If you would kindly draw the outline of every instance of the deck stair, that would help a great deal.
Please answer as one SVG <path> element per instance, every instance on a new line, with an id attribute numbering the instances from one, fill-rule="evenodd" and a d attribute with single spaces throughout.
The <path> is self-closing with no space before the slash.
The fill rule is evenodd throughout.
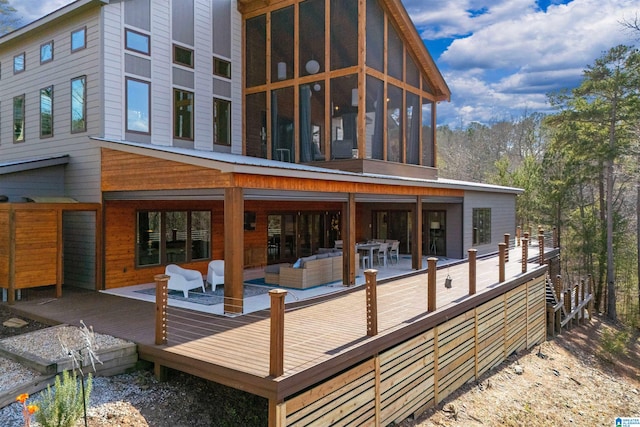
<path id="1" fill-rule="evenodd" d="M 569 328 L 575 324 L 583 322 L 590 317 L 590 311 L 593 299 L 591 291 L 586 289 L 585 281 L 581 281 L 581 285 L 567 286 L 563 285 L 561 280 L 558 276 L 558 283 L 554 283 L 548 276 L 545 285 L 545 294 L 547 309 L 547 332 L 549 336 L 554 336 L 561 331 L 563 327 Z"/>

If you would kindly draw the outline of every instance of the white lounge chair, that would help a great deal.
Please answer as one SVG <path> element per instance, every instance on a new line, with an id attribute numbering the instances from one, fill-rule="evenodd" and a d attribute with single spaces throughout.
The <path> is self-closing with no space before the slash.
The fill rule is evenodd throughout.
<path id="1" fill-rule="evenodd" d="M 208 268 L 207 283 L 211 284 L 213 292 L 218 284 L 224 285 L 224 260 L 214 260 L 209 263 Z"/>
<path id="2" fill-rule="evenodd" d="M 197 288 L 202 288 L 203 293 L 205 290 L 202 274 L 198 271 L 185 269 L 174 264 L 168 264 L 165 269 L 165 274 L 171 277 L 168 282 L 168 289 L 183 291 L 185 298 L 188 298 L 188 291 Z"/>

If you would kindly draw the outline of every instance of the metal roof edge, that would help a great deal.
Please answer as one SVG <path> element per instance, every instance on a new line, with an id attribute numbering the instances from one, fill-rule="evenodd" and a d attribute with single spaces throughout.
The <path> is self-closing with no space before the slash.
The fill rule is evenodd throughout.
<path id="1" fill-rule="evenodd" d="M 65 155 L 18 160 L 0 163 L 0 175 L 4 175 L 14 173 L 54 166 L 65 165 L 69 163 L 70 157 L 67 153 Z"/>

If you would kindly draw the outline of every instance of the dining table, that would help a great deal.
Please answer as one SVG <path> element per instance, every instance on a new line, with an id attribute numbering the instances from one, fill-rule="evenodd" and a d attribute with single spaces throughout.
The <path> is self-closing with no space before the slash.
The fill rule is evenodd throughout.
<path id="1" fill-rule="evenodd" d="M 368 268 L 372 268 L 373 266 L 374 253 L 379 249 L 381 243 L 371 242 L 365 243 L 356 243 L 356 251 L 360 252 L 360 251 L 368 253 L 369 264 Z"/>

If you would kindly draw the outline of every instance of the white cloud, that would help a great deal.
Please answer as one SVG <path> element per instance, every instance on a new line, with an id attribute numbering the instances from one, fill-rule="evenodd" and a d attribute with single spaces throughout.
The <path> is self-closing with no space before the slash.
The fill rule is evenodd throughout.
<path id="1" fill-rule="evenodd" d="M 73 0 L 11 0 L 10 3 L 17 11 L 18 16 L 22 18 L 24 24 L 31 22 L 48 14 L 68 4 L 73 2 Z"/>

